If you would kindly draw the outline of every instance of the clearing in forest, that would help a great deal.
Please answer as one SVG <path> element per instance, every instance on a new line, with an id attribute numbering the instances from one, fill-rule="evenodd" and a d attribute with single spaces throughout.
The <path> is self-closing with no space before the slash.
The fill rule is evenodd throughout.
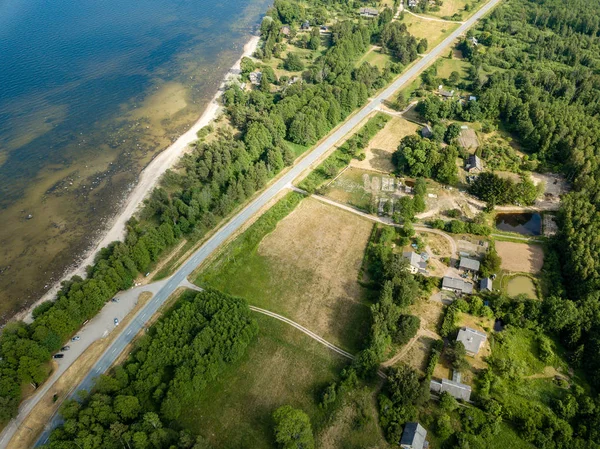
<path id="1" fill-rule="evenodd" d="M 429 49 L 433 48 L 443 41 L 443 39 L 457 28 L 459 27 L 459 23 L 443 22 L 420 18 L 411 14 L 405 14 L 402 23 L 406 24 L 408 32 L 418 39 L 426 38 L 428 42 L 428 47 Z"/>
<path id="2" fill-rule="evenodd" d="M 227 266 L 218 260 L 199 277 L 200 285 L 209 285 L 225 292 L 245 298 L 251 304 L 285 316 L 295 321 L 329 341 L 351 352 L 359 351 L 369 324 L 369 307 L 363 300 L 364 292 L 357 280 L 367 243 L 373 226 L 371 222 L 356 215 L 307 197 L 254 247 L 234 256 L 236 260 L 235 264 Z M 253 232 L 252 226 L 247 232 Z"/>
<path id="3" fill-rule="evenodd" d="M 502 260 L 501 269 L 512 272 L 522 272 L 534 274 L 539 273 L 543 265 L 544 256 L 543 249 L 540 245 L 500 241 L 496 241 L 496 249 Z"/>
<path id="4" fill-rule="evenodd" d="M 414 134 L 421 126 L 396 116 L 390 119 L 383 128 L 371 141 L 365 151 L 366 158 L 362 161 L 352 160 L 351 165 L 358 168 L 389 172 L 393 171 L 395 168 L 392 162 L 392 155 L 397 149 L 401 139 L 408 135 Z"/>

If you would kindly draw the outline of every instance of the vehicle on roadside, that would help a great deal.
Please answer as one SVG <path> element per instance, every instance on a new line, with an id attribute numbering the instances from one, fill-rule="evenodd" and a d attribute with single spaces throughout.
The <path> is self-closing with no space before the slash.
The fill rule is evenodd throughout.
<path id="1" fill-rule="evenodd" d="M 114 324 L 116 327 L 119 323 L 119 322 L 118 318 L 114 318 Z"/>
<path id="2" fill-rule="evenodd" d="M 113 297 L 111 301 L 115 303 L 118 303 L 119 301 L 119 299 L 115 297 L 114 299 Z"/>
<path id="3" fill-rule="evenodd" d="M 64 346 L 61 349 L 61 351 L 66 351 L 70 350 L 70 346 L 68 345 Z"/>
<path id="4" fill-rule="evenodd" d="M 59 359 L 64 358 L 64 354 L 60 353 L 53 355 L 54 360 L 55 359 Z"/>
<path id="5" fill-rule="evenodd" d="M 78 341 L 80 340 L 80 336 L 79 335 L 75 335 L 77 336 L 72 337 L 71 341 Z"/>

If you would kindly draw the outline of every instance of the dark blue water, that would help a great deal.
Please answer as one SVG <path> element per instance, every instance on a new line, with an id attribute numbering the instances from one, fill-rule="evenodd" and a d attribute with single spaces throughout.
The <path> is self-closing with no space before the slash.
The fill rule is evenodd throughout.
<path id="1" fill-rule="evenodd" d="M 228 69 L 239 57 L 245 44 L 272 0 L 0 0 L 0 223 L 0 315 L 34 298 L 44 286 L 76 258 L 102 227 L 144 166 L 197 119 Z M 164 106 L 173 112 L 162 117 L 161 107 L 172 100 L 180 107 Z M 162 100 L 152 103 L 153 95 Z"/>
<path id="2" fill-rule="evenodd" d="M 541 235 L 542 219 L 541 215 L 538 213 L 501 213 L 496 216 L 496 227 L 501 230 L 505 231 L 518 233 L 523 235 L 532 236 L 536 236 Z"/>

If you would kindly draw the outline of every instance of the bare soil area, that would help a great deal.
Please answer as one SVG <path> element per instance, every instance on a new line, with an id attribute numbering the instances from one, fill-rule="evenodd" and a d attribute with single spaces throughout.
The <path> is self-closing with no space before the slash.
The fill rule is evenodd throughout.
<path id="1" fill-rule="evenodd" d="M 496 244 L 496 249 L 499 255 L 502 259 L 501 268 L 507 271 L 514 272 L 522 272 L 534 274 L 539 273 L 543 265 L 544 255 L 542 246 L 533 244 L 498 241 Z"/>

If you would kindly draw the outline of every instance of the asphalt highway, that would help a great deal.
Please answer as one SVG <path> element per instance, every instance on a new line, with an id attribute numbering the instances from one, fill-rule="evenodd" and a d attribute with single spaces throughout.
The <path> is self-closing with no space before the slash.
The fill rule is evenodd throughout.
<path id="1" fill-rule="evenodd" d="M 467 31 L 478 20 L 498 4 L 502 0 L 491 0 L 438 45 L 420 59 L 385 89 L 369 101 L 367 105 L 349 118 L 311 151 L 271 185 L 225 225 L 216 232 L 168 279 L 145 306 L 125 328 L 120 329 L 121 333 L 107 349 L 82 382 L 72 391 L 72 396 L 81 390 L 90 390 L 96 377 L 106 371 L 131 341 L 144 327 L 147 321 L 157 312 L 160 307 L 201 263 L 240 228 L 264 206 L 292 183 L 300 175 L 315 164 L 328 151 L 381 105 L 388 98 L 423 70 L 446 50 L 454 40 Z M 52 429 L 61 423 L 60 417 L 56 414 L 48 425 L 36 444 L 38 446 L 46 442 Z M 5 448 L 20 423 L 16 422 L 6 428 L 0 439 L 0 448 Z M 35 397 L 41 398 L 41 394 Z"/>

